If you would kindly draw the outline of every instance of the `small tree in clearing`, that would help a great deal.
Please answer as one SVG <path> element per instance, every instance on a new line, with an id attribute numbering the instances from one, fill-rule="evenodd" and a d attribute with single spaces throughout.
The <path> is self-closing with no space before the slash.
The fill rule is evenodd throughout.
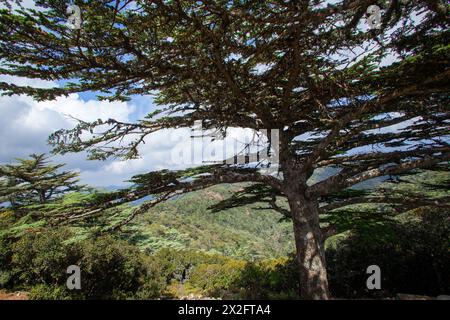
<path id="1" fill-rule="evenodd" d="M 39 203 L 44 204 L 53 199 L 66 193 L 80 189 L 78 182 L 78 173 L 58 170 L 65 164 L 58 164 L 54 165 L 50 164 L 44 154 L 32 154 L 29 159 L 17 159 L 18 164 L 8 164 L 0 166 L 0 203 L 9 202 L 13 208 L 20 206 Z"/>

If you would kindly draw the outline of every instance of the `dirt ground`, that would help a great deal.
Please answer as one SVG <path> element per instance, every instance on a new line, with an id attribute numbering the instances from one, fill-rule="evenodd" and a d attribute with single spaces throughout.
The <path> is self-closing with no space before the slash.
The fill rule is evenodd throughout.
<path id="1" fill-rule="evenodd" d="M 2 291 L 0 291 L 0 300 L 28 300 L 28 296 L 27 293 L 23 292 L 19 292 L 9 293 Z"/>

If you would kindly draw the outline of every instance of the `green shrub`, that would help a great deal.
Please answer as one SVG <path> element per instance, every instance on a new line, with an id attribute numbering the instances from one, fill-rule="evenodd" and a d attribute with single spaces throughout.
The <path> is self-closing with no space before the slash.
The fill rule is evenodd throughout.
<path id="1" fill-rule="evenodd" d="M 330 288 L 333 295 L 337 297 L 350 298 L 394 296 L 398 293 L 403 293 L 436 296 L 450 291 L 450 280 L 448 274 L 450 267 L 450 256 L 448 251 L 450 239 L 450 225 L 449 214 L 445 212 L 426 212 L 419 220 L 407 219 L 407 223 L 394 222 L 384 225 L 383 233 L 377 233 L 367 229 L 364 233 L 356 232 L 347 239 L 341 242 L 334 248 L 327 250 L 327 260 Z M 381 270 L 381 290 L 368 290 L 366 286 L 367 275 L 366 270 L 369 265 L 378 265 Z M 396 236 L 387 239 L 383 236 L 388 232 Z"/>
<path id="2" fill-rule="evenodd" d="M 64 229 L 58 229 L 53 231 L 29 232 L 23 236 L 11 246 L 5 241 L 0 241 L 0 246 L 6 254 L 0 257 L 0 284 L 7 283 L 13 283 L 16 288 L 31 288 L 31 298 L 36 299 L 90 299 L 94 298 L 105 299 L 152 299 L 160 296 L 165 284 L 164 279 L 158 266 L 153 260 L 125 242 L 117 240 L 110 236 L 104 236 L 68 244 L 71 234 Z M 81 273 L 81 290 L 68 290 L 65 285 L 69 276 L 66 272 L 69 265 L 76 265 L 80 267 Z"/>
<path id="3" fill-rule="evenodd" d="M 229 259 L 222 263 L 208 264 L 201 264 L 192 269 L 189 285 L 200 289 L 202 293 L 209 296 L 225 298 L 262 299 L 289 299 L 298 298 L 298 271 L 295 259 L 285 258 L 265 260 L 257 262 L 248 262 L 239 260 Z"/>
<path id="4" fill-rule="evenodd" d="M 30 232 L 26 234 L 13 244 L 12 249 L 13 253 L 11 263 L 12 271 L 17 278 L 16 281 L 23 285 L 30 286 L 39 284 L 60 285 L 65 284 L 67 277 L 66 269 L 70 265 L 76 264 L 79 259 L 79 254 L 76 248 L 72 245 L 63 244 L 70 237 L 70 233 L 63 229 L 59 229 L 54 231 L 34 232 Z"/>
<path id="5" fill-rule="evenodd" d="M 39 284 L 31 288 L 30 292 L 28 296 L 30 300 L 69 300 L 74 299 L 74 292 L 70 291 L 64 286 L 56 286 L 43 284 Z"/>
<path id="6" fill-rule="evenodd" d="M 10 268 L 12 255 L 11 240 L 1 237 L 0 238 L 0 288 L 10 288 L 13 284 L 13 275 Z"/>
<path id="7" fill-rule="evenodd" d="M 225 294 L 229 294 L 238 293 L 240 289 L 239 286 L 241 275 L 246 265 L 246 261 L 230 260 L 220 264 L 199 264 L 191 273 L 190 284 L 201 289 L 206 295 L 217 297 L 224 297 Z"/>
<path id="8" fill-rule="evenodd" d="M 197 266 L 203 264 L 209 264 L 222 263 L 228 260 L 225 256 L 210 254 L 186 250 L 184 251 L 165 248 L 150 256 L 153 262 L 157 264 L 159 269 L 166 280 L 167 285 L 174 280 L 181 282 L 189 280 L 191 271 Z"/>
<path id="9" fill-rule="evenodd" d="M 115 298 L 154 298 L 160 293 L 162 284 L 161 277 L 158 270 L 150 262 L 145 260 L 144 255 L 135 248 L 125 242 L 116 240 L 109 236 L 105 236 L 92 240 L 86 240 L 81 245 L 81 258 L 78 265 L 80 266 L 82 274 L 82 291 L 90 298 L 114 299 Z"/>
<path id="10" fill-rule="evenodd" d="M 248 263 L 242 273 L 240 279 L 240 284 L 243 289 L 242 293 L 242 297 L 246 299 L 294 299 L 298 298 L 299 287 L 298 286 L 298 266 L 294 255 L 290 257 L 266 260 L 256 262 Z"/>

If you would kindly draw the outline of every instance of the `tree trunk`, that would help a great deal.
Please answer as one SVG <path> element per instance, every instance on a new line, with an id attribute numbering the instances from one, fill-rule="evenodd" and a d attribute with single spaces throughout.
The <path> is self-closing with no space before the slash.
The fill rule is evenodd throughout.
<path id="1" fill-rule="evenodd" d="M 42 205 L 43 204 L 46 202 L 45 191 L 46 190 L 40 190 L 39 193 L 39 201 Z"/>
<path id="2" fill-rule="evenodd" d="M 329 299 L 329 294 L 325 257 L 321 232 L 319 224 L 318 206 L 317 201 L 303 198 L 300 194 L 288 197 L 293 221 L 296 249 L 297 260 L 299 265 L 300 281 L 300 294 L 303 299 Z"/>

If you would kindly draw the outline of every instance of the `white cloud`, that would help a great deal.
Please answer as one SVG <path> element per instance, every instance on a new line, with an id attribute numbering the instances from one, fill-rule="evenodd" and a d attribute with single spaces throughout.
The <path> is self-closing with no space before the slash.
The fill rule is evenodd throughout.
<path id="1" fill-rule="evenodd" d="M 50 152 L 50 148 L 47 144 L 48 136 L 56 130 L 73 128 L 76 123 L 75 118 L 85 121 L 106 120 L 110 118 L 125 122 L 132 122 L 153 110 L 154 106 L 150 97 L 140 97 L 135 102 L 114 102 L 100 101 L 92 99 L 85 101 L 77 94 L 72 94 L 67 97 L 60 97 L 55 100 L 38 102 L 27 96 L 0 97 L 0 163 L 10 162 L 17 157 L 26 157 L 32 153 Z M 229 158 L 234 154 L 235 144 L 238 151 L 243 149 L 242 143 L 251 141 L 253 132 L 248 129 L 229 128 L 227 139 L 213 142 L 209 138 L 191 139 L 191 129 L 185 128 L 174 130 L 161 130 L 150 135 L 139 148 L 141 158 L 127 161 L 116 160 L 100 161 L 87 161 L 85 153 L 58 155 L 54 157 L 54 161 L 60 163 L 67 163 L 66 169 L 79 171 L 82 182 L 94 186 L 102 186 L 121 185 L 135 174 L 164 169 L 181 169 L 194 165 L 202 165 L 204 161 L 221 160 L 220 152 L 225 144 L 226 152 L 225 157 Z M 55 82 L 3 76 L 0 80 L 17 84 L 48 88 L 58 86 Z M 185 157 L 180 160 L 179 151 L 183 152 Z M 195 135 L 201 135 L 201 131 L 196 131 Z M 124 143 L 128 143 L 131 139 L 126 138 Z M 215 154 L 211 153 L 212 148 L 216 150 Z"/>
<path id="2" fill-rule="evenodd" d="M 117 102 L 110 102 L 93 100 L 83 101 L 78 94 L 73 94 L 67 97 L 61 97 L 53 101 L 38 102 L 27 96 L 0 97 L 0 163 L 11 162 L 15 157 L 26 157 L 32 153 L 50 152 L 50 148 L 46 142 L 49 135 L 56 130 L 63 128 L 72 128 L 76 122 L 72 117 L 86 121 L 101 119 L 106 120 L 111 118 L 123 121 L 129 121 L 135 111 L 133 103 Z M 64 156 L 55 156 L 55 161 L 67 163 L 68 169 L 81 171 L 82 182 L 97 186 L 104 186 L 121 183 L 132 175 L 145 170 L 149 171 L 153 169 L 152 154 L 144 154 L 141 162 L 145 161 L 147 165 L 136 166 L 133 161 L 124 162 L 108 161 L 104 162 L 98 161 L 87 161 L 84 154 L 69 154 Z M 58 85 L 54 82 L 2 76 L 0 80 L 21 85 L 27 85 L 35 87 L 53 87 Z M 112 170 L 111 163 L 120 163 L 128 170 Z M 149 109 L 152 101 L 148 101 Z"/>

